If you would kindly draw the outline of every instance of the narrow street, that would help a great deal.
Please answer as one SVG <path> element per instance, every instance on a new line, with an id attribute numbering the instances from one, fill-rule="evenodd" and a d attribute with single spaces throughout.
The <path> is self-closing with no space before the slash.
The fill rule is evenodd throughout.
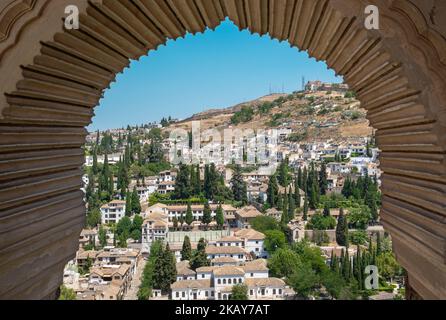
<path id="1" fill-rule="evenodd" d="M 124 295 L 124 300 L 138 300 L 137 295 L 139 287 L 141 283 L 141 279 L 143 271 L 147 261 L 145 259 L 141 259 L 141 260 L 138 265 L 137 268 L 136 272 L 132 280 L 131 287 L 127 292 L 125 296 Z"/>

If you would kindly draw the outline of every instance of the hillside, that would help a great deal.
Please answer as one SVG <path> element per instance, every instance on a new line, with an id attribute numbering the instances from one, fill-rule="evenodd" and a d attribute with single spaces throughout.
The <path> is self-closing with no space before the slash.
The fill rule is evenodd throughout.
<path id="1" fill-rule="evenodd" d="M 345 93 L 319 91 L 315 92 L 302 92 L 289 95 L 281 94 L 270 95 L 225 109 L 213 109 L 194 115 L 187 119 L 173 124 L 163 130 L 168 132 L 176 128 L 181 128 L 191 131 L 192 121 L 201 121 L 201 130 L 213 128 L 223 130 L 227 128 L 242 129 L 253 128 L 251 129 L 291 128 L 293 132 L 292 138 L 296 141 L 324 140 L 331 139 L 340 140 L 344 138 L 371 136 L 373 131 L 366 117 L 366 111 L 361 109 L 359 101 L 354 98 L 345 97 Z"/>

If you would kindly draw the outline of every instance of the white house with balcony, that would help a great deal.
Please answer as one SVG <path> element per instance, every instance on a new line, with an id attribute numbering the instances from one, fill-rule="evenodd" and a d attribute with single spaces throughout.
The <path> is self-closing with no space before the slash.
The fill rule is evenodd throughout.
<path id="1" fill-rule="evenodd" d="M 156 212 L 151 213 L 147 214 L 142 227 L 142 242 L 141 253 L 150 253 L 150 250 L 153 243 L 159 240 L 165 242 L 167 238 L 169 230 L 168 220 L 167 216 L 162 213 Z"/>
<path id="2" fill-rule="evenodd" d="M 118 200 L 114 200 L 104 205 L 100 208 L 101 214 L 101 220 L 102 224 L 117 224 L 125 215 L 126 206 L 126 202 L 124 201 Z"/>
<path id="3" fill-rule="evenodd" d="M 258 258 L 268 258 L 268 253 L 264 247 L 265 235 L 253 229 L 243 229 L 235 232 L 235 236 L 243 240 L 243 247 L 247 253 L 254 254 Z"/>
<path id="4" fill-rule="evenodd" d="M 292 289 L 288 288 L 283 280 L 276 278 L 270 278 L 266 260 L 261 259 L 243 263 L 245 264 L 241 265 L 215 266 L 198 268 L 196 271 L 196 280 L 189 279 L 178 281 L 171 285 L 172 295 L 171 293 L 172 300 L 229 300 L 232 293 L 233 286 L 241 284 L 245 284 L 248 288 L 248 295 L 250 300 L 263 300 L 284 299 L 289 295 L 294 295 Z"/>

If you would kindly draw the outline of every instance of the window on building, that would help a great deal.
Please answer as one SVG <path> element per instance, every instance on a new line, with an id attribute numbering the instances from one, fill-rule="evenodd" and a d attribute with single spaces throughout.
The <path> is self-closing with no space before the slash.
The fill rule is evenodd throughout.
<path id="1" fill-rule="evenodd" d="M 221 284 L 221 279 L 218 279 L 217 282 L 219 284 Z"/>
<path id="2" fill-rule="evenodd" d="M 232 284 L 232 279 L 228 279 L 228 284 Z"/>
<path id="3" fill-rule="evenodd" d="M 226 284 L 226 279 L 223 279 L 223 284 Z"/>

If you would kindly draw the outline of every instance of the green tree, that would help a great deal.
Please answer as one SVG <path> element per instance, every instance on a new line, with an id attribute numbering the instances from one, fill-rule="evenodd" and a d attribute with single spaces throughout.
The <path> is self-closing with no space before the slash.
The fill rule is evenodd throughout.
<path id="1" fill-rule="evenodd" d="M 308 210 L 309 212 L 308 198 L 306 195 L 305 197 L 303 211 L 303 220 L 306 221 L 308 220 Z"/>
<path id="2" fill-rule="evenodd" d="M 135 240 L 140 242 L 142 238 L 142 227 L 144 220 L 138 213 L 137 215 L 135 215 L 132 222 L 131 233 L 131 238 Z"/>
<path id="3" fill-rule="evenodd" d="M 144 268 L 142 275 L 141 283 L 137 294 L 138 300 L 149 300 L 152 294 L 153 283 L 155 270 L 155 262 L 159 256 L 159 252 L 163 249 L 162 241 L 155 241 L 152 245 L 150 249 L 150 254 L 147 262 Z"/>
<path id="4" fill-rule="evenodd" d="M 74 290 L 72 289 L 67 288 L 66 286 L 62 285 L 60 288 L 60 294 L 58 300 L 77 300 L 77 296 Z"/>
<path id="5" fill-rule="evenodd" d="M 248 293 L 248 287 L 244 284 L 237 284 L 233 286 L 231 290 L 230 300 L 234 300 L 243 301 L 249 300 Z"/>
<path id="6" fill-rule="evenodd" d="M 279 224 L 275 218 L 269 216 L 263 215 L 255 217 L 252 221 L 251 225 L 253 229 L 259 232 L 264 233 L 271 230 L 280 230 L 280 228 Z"/>
<path id="7" fill-rule="evenodd" d="M 205 239 L 201 238 L 197 246 L 197 250 L 194 253 L 190 263 L 192 269 L 195 270 L 201 267 L 208 266 L 210 265 L 210 262 L 207 257 L 206 250 L 206 243 Z"/>
<path id="8" fill-rule="evenodd" d="M 376 260 L 378 268 L 380 272 L 380 276 L 382 277 L 386 280 L 392 282 L 395 277 L 397 276 L 401 276 L 402 274 L 402 269 L 401 267 L 396 260 L 394 254 L 391 252 L 384 252 L 378 256 Z"/>
<path id="9" fill-rule="evenodd" d="M 97 146 L 96 145 L 93 149 L 93 160 L 92 171 L 94 175 L 97 175 L 99 171 L 98 168 L 97 150 Z"/>
<path id="10" fill-rule="evenodd" d="M 288 187 L 288 186 L 290 182 L 290 176 L 289 172 L 288 159 L 285 159 L 287 160 L 281 162 L 278 169 L 277 179 L 279 183 L 282 187 Z"/>
<path id="11" fill-rule="evenodd" d="M 307 264 L 302 264 L 297 268 L 289 278 L 288 282 L 291 286 L 297 295 L 303 298 L 307 298 L 316 291 L 319 285 L 319 278 L 315 271 Z"/>
<path id="12" fill-rule="evenodd" d="M 287 248 L 280 248 L 273 253 L 271 257 L 268 261 L 268 267 L 270 270 L 272 276 L 280 278 L 287 277 L 291 276 L 295 271 L 302 263 L 298 255 L 294 251 Z"/>
<path id="13" fill-rule="evenodd" d="M 105 229 L 101 226 L 99 229 L 98 233 L 98 237 L 100 245 L 103 248 L 107 246 L 107 234 Z"/>
<path id="14" fill-rule="evenodd" d="M 202 222 L 203 223 L 206 225 L 206 229 L 208 226 L 212 221 L 212 217 L 211 210 L 210 206 L 208 202 L 206 202 L 204 206 Z"/>
<path id="15" fill-rule="evenodd" d="M 325 195 L 327 193 L 328 187 L 327 170 L 326 165 L 323 161 L 319 172 L 319 187 L 320 193 L 321 195 Z"/>
<path id="16" fill-rule="evenodd" d="M 91 228 L 95 228 L 97 226 L 101 223 L 101 213 L 99 209 L 97 208 L 93 208 L 91 211 L 90 209 L 87 215 L 87 226 Z"/>
<path id="17" fill-rule="evenodd" d="M 294 198 L 295 206 L 298 208 L 302 207 L 301 206 L 301 202 L 300 187 L 298 183 L 298 179 L 295 179 L 294 192 Z"/>
<path id="18" fill-rule="evenodd" d="M 275 252 L 277 250 L 281 248 L 285 248 L 287 244 L 286 238 L 285 234 L 281 231 L 277 230 L 269 230 L 264 233 L 266 237 L 264 242 L 266 250 L 271 254 Z"/>
<path id="19" fill-rule="evenodd" d="M 307 229 L 312 230 L 330 230 L 335 229 L 336 225 L 336 220 L 334 217 L 330 216 L 324 216 L 318 213 L 312 216 L 309 222 L 306 227 Z"/>
<path id="20" fill-rule="evenodd" d="M 231 181 L 232 192 L 233 194 L 234 200 L 240 202 L 244 205 L 248 203 L 247 194 L 247 186 L 243 178 L 240 165 L 236 165 L 234 171 Z"/>
<path id="21" fill-rule="evenodd" d="M 132 194 L 129 192 L 126 193 L 126 198 L 125 215 L 126 217 L 130 217 L 132 214 Z"/>
<path id="22" fill-rule="evenodd" d="M 219 229 L 223 229 L 225 221 L 223 210 L 222 206 L 220 204 L 217 208 L 216 213 L 216 217 L 215 217 L 217 224 L 219 228 Z"/>
<path id="23" fill-rule="evenodd" d="M 336 240 L 339 246 L 348 246 L 348 225 L 346 217 L 345 217 L 343 208 L 340 208 L 340 211 L 336 228 Z"/>
<path id="24" fill-rule="evenodd" d="M 291 187 L 288 196 L 289 196 L 288 205 L 288 220 L 290 221 L 294 219 L 295 217 L 295 211 L 296 211 L 294 195 L 292 193 Z"/>
<path id="25" fill-rule="evenodd" d="M 279 195 L 278 197 L 279 190 L 276 177 L 274 174 L 270 179 L 269 182 L 267 192 L 267 202 L 271 208 L 273 208 L 277 206 Z"/>
<path id="26" fill-rule="evenodd" d="M 141 213 L 141 206 L 139 197 L 136 186 L 135 186 L 132 193 L 131 198 L 131 210 L 133 214 L 137 214 L 137 215 Z"/>
<path id="27" fill-rule="evenodd" d="M 192 249 L 190 239 L 187 235 L 186 237 L 185 235 L 181 252 L 181 260 L 184 261 L 190 261 L 192 257 Z"/>
<path id="28" fill-rule="evenodd" d="M 170 286 L 175 282 L 177 277 L 176 264 L 176 259 L 174 254 L 170 249 L 170 247 L 168 243 L 164 251 L 164 268 L 166 269 L 166 273 L 165 285 L 162 289 L 163 293 L 168 293 L 170 290 Z"/>
<path id="29" fill-rule="evenodd" d="M 116 226 L 116 232 L 118 236 L 118 238 L 121 242 L 121 240 L 126 241 L 130 236 L 132 228 L 132 222 L 130 218 L 128 217 L 123 217 L 118 223 Z"/>
<path id="30" fill-rule="evenodd" d="M 365 230 L 369 224 L 372 219 L 370 208 L 364 205 L 360 205 L 362 206 L 354 207 L 349 209 L 348 220 L 350 227 L 352 228 Z"/>
<path id="31" fill-rule="evenodd" d="M 349 233 L 349 242 L 350 242 L 354 245 L 364 245 L 367 243 L 368 239 L 366 231 L 362 230 L 357 230 Z"/>
<path id="32" fill-rule="evenodd" d="M 186 224 L 190 226 L 194 220 L 194 219 L 190 203 L 188 203 L 187 208 L 185 220 Z"/>
<path id="33" fill-rule="evenodd" d="M 180 164 L 179 169 L 178 175 L 176 180 L 174 196 L 175 199 L 189 199 L 191 195 L 191 187 L 190 174 L 189 167 L 183 164 Z"/>
<path id="34" fill-rule="evenodd" d="M 330 208 L 328 204 L 329 203 L 326 203 L 323 210 L 323 216 L 325 217 L 329 217 L 330 215 Z"/>

